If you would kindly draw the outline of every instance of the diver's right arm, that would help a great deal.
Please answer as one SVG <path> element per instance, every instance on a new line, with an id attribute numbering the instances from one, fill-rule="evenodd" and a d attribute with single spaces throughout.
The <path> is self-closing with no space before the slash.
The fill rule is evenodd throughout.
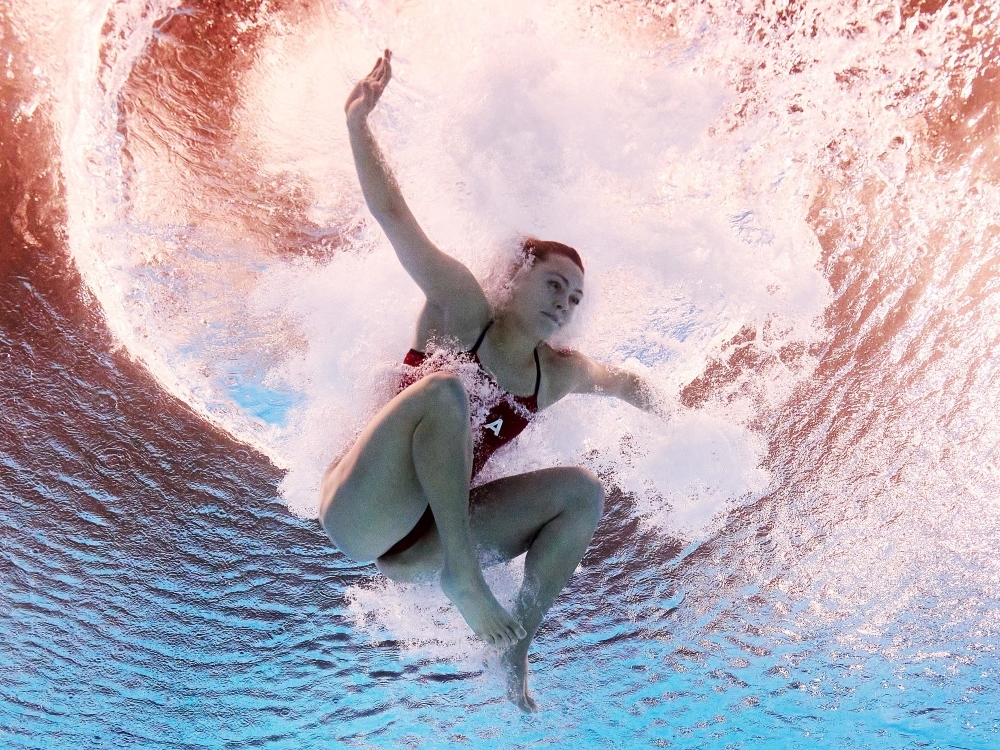
<path id="1" fill-rule="evenodd" d="M 384 56 L 379 59 L 371 73 L 359 82 L 349 96 L 345 105 L 350 142 L 362 190 L 369 209 L 384 230 L 404 268 L 424 292 L 430 304 L 441 309 L 445 318 L 471 318 L 467 325 L 476 326 L 489 315 L 489 306 L 480 286 L 470 271 L 460 262 L 438 249 L 426 236 L 410 210 L 378 147 L 367 121 L 391 76 L 391 52 L 387 49 Z M 466 326 L 465 321 L 456 320 L 460 329 Z"/>

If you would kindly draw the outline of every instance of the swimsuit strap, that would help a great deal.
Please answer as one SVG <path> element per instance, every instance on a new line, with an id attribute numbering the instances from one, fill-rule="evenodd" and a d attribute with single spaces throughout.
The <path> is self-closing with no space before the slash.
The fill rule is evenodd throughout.
<path id="1" fill-rule="evenodd" d="M 476 354 L 484 339 L 487 332 L 492 325 L 494 321 L 491 319 L 486 325 L 473 346 L 469 351 L 469 353 L 474 355 Z"/>
<path id="2" fill-rule="evenodd" d="M 538 352 L 536 347 L 533 351 L 534 358 L 536 366 L 536 382 L 534 390 L 532 397 L 537 399 L 538 394 L 540 386 L 541 376 L 541 371 L 539 357 Z"/>
<path id="3" fill-rule="evenodd" d="M 537 398 L 540 387 L 541 377 L 541 369 L 537 346 L 533 351 L 534 360 L 536 365 L 536 381 L 532 398 Z M 493 324 L 495 322 L 491 319 L 486 325 L 469 352 L 469 353 L 475 356 L 485 338 L 487 332 Z"/>

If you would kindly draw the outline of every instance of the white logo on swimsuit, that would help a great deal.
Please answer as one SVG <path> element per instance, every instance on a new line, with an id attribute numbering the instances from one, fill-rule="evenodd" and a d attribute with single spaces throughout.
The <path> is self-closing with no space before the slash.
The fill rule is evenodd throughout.
<path id="1" fill-rule="evenodd" d="M 484 425 L 484 429 L 492 430 L 495 436 L 499 436 L 500 432 L 503 422 L 503 418 L 499 418 L 494 422 Z"/>

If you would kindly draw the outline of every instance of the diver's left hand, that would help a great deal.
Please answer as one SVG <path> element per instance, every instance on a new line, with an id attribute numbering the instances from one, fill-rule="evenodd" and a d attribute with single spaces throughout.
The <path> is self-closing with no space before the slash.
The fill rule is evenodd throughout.
<path id="1" fill-rule="evenodd" d="M 391 77 L 391 50 L 386 49 L 383 56 L 379 58 L 371 72 L 359 81 L 349 95 L 345 104 L 345 112 L 349 128 L 357 127 L 364 124 L 368 116 L 375 107 Z"/>

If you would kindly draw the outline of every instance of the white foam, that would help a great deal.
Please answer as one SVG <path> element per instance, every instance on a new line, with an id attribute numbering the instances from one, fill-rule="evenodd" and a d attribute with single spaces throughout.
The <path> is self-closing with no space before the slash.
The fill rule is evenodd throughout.
<path id="1" fill-rule="evenodd" d="M 474 635 L 457 610 L 445 597 L 436 581 L 407 584 L 396 583 L 388 579 L 379 579 L 368 584 L 350 587 L 347 592 L 348 609 L 357 629 L 377 640 L 388 634 L 396 640 L 401 651 L 411 659 L 444 659 L 460 668 L 477 669 L 482 667 L 484 658 L 495 656 L 496 651 Z M 487 583 L 501 605 L 512 611 L 515 595 L 523 580 L 523 556 L 511 563 L 487 567 L 484 572 Z"/>
<path id="2" fill-rule="evenodd" d="M 669 392 L 697 370 L 716 347 L 747 323 L 785 320 L 786 340 L 813 338 L 812 322 L 825 300 L 825 283 L 814 269 L 818 249 L 800 218 L 788 227 L 768 219 L 775 212 L 756 191 L 738 190 L 744 177 L 739 168 L 725 172 L 732 151 L 708 135 L 728 97 L 723 82 L 686 63 L 618 50 L 606 40 L 581 33 L 574 9 L 541 11 L 527 23 L 495 3 L 478 6 L 474 22 L 457 3 L 447 16 L 477 31 L 460 42 L 430 19 L 405 15 L 397 19 L 414 41 L 395 44 L 395 77 L 374 119 L 380 138 L 415 213 L 435 240 L 484 276 L 518 232 L 560 239 L 581 248 L 588 266 L 588 308 L 566 342 L 616 364 L 630 362 Z M 358 397 L 381 369 L 402 356 L 419 299 L 412 283 L 399 274 L 390 281 L 394 260 L 380 231 L 366 220 L 352 245 L 359 255 L 268 271 L 267 297 L 289 299 L 284 314 L 297 320 L 310 349 L 278 366 L 281 380 L 306 392 L 304 404 L 277 452 L 295 456 L 281 491 L 298 512 L 314 512 L 319 469 L 356 434 L 360 414 L 371 414 L 372 404 Z M 331 216 L 361 202 L 338 113 L 347 75 L 331 86 L 325 71 L 337 65 L 363 73 L 377 47 L 365 50 L 349 32 L 350 18 L 315 24 L 301 41 L 276 36 L 274 51 L 264 54 L 246 99 L 247 127 L 266 163 L 296 171 Z M 706 485 L 743 497 L 759 488 L 759 449 L 746 431 L 726 418 L 704 416 L 691 437 L 707 450 L 691 469 L 713 471 L 710 427 L 742 445 L 726 459 L 733 464 Z M 662 476 L 629 479 L 629 489 L 656 487 L 657 498 L 667 489 L 675 519 L 683 504 L 704 501 L 704 509 L 685 518 L 706 520 L 723 507 L 713 493 L 666 487 Z M 572 444 L 621 440 L 606 407 L 586 407 L 599 417 L 578 429 L 586 436 Z M 563 426 L 537 437 L 563 462 L 578 462 Z M 323 96 L 295 97 L 283 81 Z M 739 487 L 729 477 L 747 478 Z"/>
<path id="3" fill-rule="evenodd" d="M 233 207 L 258 200 L 238 185 L 213 191 L 163 152 L 132 143 L 135 178 L 125 190 L 119 97 L 157 22 L 176 2 L 71 5 L 51 59 L 66 59 L 65 69 L 41 71 L 55 91 L 72 253 L 117 340 L 177 397 L 288 469 L 281 494 L 298 514 L 315 515 L 319 474 L 386 397 L 392 368 L 406 350 L 420 297 L 361 203 L 340 110 L 349 87 L 387 44 L 395 51 L 395 77 L 373 121 L 410 204 L 431 237 L 485 279 L 521 232 L 564 241 L 580 248 L 588 267 L 586 305 L 564 342 L 611 363 L 636 369 L 672 398 L 711 361 L 734 353 L 728 341 L 747 328 L 769 361 L 736 373 L 705 409 L 658 424 L 626 407 L 574 397 L 552 409 L 489 468 L 492 475 L 557 463 L 591 464 L 636 496 L 645 519 L 676 534 L 701 535 L 726 507 L 763 493 L 773 479 L 760 467 L 765 452 L 752 422 L 767 407 L 784 404 L 815 364 L 808 355 L 785 365 L 782 347 L 821 340 L 818 320 L 831 298 L 813 225 L 865 229 L 845 219 L 867 209 L 860 197 L 809 219 L 817 195 L 837 180 L 887 186 L 880 209 L 903 197 L 914 202 L 899 250 L 915 256 L 927 223 L 953 212 L 983 243 L 992 194 L 976 193 L 983 203 L 954 206 L 947 191 L 966 196 L 968 175 L 938 187 L 931 154 L 920 146 L 927 125 L 921 113 L 943 101 L 963 69 L 958 10 L 903 22 L 898 12 L 816 1 L 786 17 L 779 3 L 751 18 L 738 3 L 602 8 L 572 4 L 451 1 L 432 6 L 371 3 L 352 11 L 321 6 L 298 27 L 263 12 L 252 23 L 269 31 L 252 71 L 241 79 L 241 104 L 227 157 L 260 177 L 263 193 L 257 225 Z M 239 405 L 233 380 L 297 394 L 284 419 L 269 422 Z M 302 191 L 305 217 L 327 229 L 283 254 L 279 239 L 295 235 L 275 195 Z M 833 251 L 838 258 L 859 248 L 862 235 L 849 235 Z M 908 338 L 892 342 L 895 363 L 909 356 Z M 897 295 L 871 314 L 875 327 L 898 301 Z M 968 336 L 986 336 L 993 324 L 987 315 Z M 110 13 L 112 34 L 100 37 Z"/>
<path id="4" fill-rule="evenodd" d="M 64 149 L 73 254 L 119 342 L 177 396 L 289 469 L 281 491 L 295 512 L 314 515 L 319 474 L 385 397 L 385 377 L 406 348 L 420 295 L 399 268 L 381 232 L 363 210 L 340 111 L 345 92 L 387 40 L 394 45 L 396 77 L 373 119 L 415 213 L 438 243 L 486 277 L 520 232 L 555 238 L 578 246 L 588 265 L 588 299 L 580 321 L 563 340 L 600 358 L 640 369 L 666 392 L 674 392 L 740 327 L 781 320 L 784 341 L 814 338 L 812 323 L 825 301 L 825 283 L 814 268 L 818 250 L 805 224 L 802 196 L 789 212 L 788 194 L 748 187 L 740 140 L 715 133 L 732 98 L 725 79 L 675 45 L 638 46 L 612 24 L 596 35 L 575 7 L 512 10 L 500 3 L 448 5 L 447 22 L 406 9 L 363 18 L 324 9 L 299 28 L 275 22 L 254 67 L 244 78 L 234 149 L 262 176 L 304 189 L 310 218 L 340 232 L 340 250 L 322 252 L 319 259 L 282 260 L 220 199 L 199 197 L 191 176 L 134 134 L 130 155 L 136 171 L 126 192 L 121 155 L 119 96 L 156 23 L 174 5 L 109 4 L 78 37 L 81 75 L 66 84 L 66 96 Z M 705 487 L 723 487 L 731 500 L 756 491 L 760 450 L 734 413 L 706 416 L 640 432 L 652 456 L 690 429 L 688 444 L 706 446 L 692 470 L 709 472 Z M 600 417 L 571 429 L 540 430 L 534 439 L 565 463 L 579 462 L 591 442 L 610 452 L 630 427 L 604 404 L 588 411 Z M 675 521 L 684 503 L 704 504 L 686 520 L 709 518 L 722 507 L 715 492 L 670 485 L 649 461 L 646 475 L 622 473 L 624 487 L 669 501 Z M 299 394 L 283 421 L 269 423 L 241 406 L 233 382 Z M 110 68 L 99 68 L 99 27 L 110 10 L 122 41 L 111 44 Z M 737 441 L 724 470 L 711 462 L 717 440 Z"/>

